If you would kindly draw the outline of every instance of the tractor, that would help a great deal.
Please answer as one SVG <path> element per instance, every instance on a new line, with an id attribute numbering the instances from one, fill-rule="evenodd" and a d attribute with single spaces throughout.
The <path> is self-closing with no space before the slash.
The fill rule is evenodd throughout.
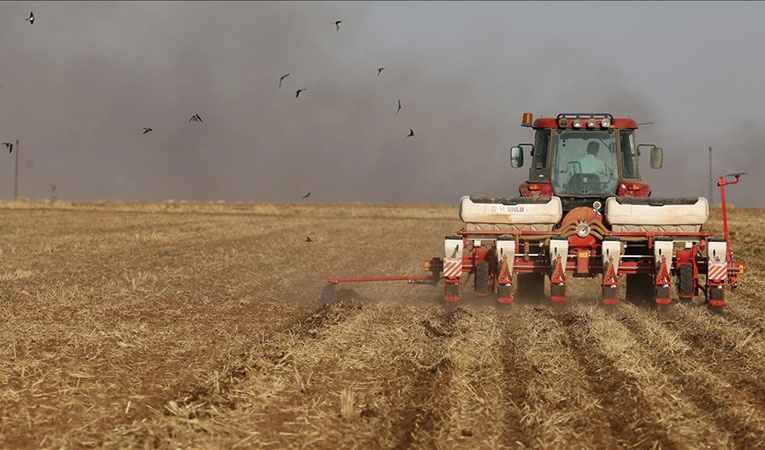
<path id="1" fill-rule="evenodd" d="M 623 288 L 625 301 L 647 302 L 666 308 L 675 298 L 686 304 L 702 292 L 706 304 L 715 311 L 725 306 L 725 284 L 735 290 L 738 276 L 744 272 L 744 264 L 735 260 L 729 244 L 725 186 L 739 183 L 740 173 L 719 177 L 717 183 L 721 192 L 724 237 L 713 237 L 705 227 L 709 214 L 709 202 L 705 197 L 653 198 L 650 186 L 641 181 L 638 163 L 642 150 L 648 150 L 650 168 L 659 170 L 663 164 L 663 149 L 653 144 L 637 144 L 635 120 L 602 113 L 566 113 L 534 119 L 531 113 L 523 113 L 521 125 L 534 130 L 534 141 L 510 148 L 510 165 L 514 168 L 523 168 L 528 153 L 528 180 L 519 185 L 519 196 L 501 197 L 466 195 L 459 200 L 459 216 L 465 226 L 456 233 L 444 237 L 444 255 L 423 262 L 428 275 L 349 278 L 330 277 L 321 297 L 324 303 L 332 301 L 337 283 L 407 280 L 411 283 L 436 285 L 443 280 L 445 303 L 459 302 L 470 278 L 475 296 L 495 296 L 499 304 L 512 304 L 515 298 L 547 298 L 555 304 L 565 303 L 567 287 L 573 278 L 600 278 L 602 304 L 617 305 Z"/>

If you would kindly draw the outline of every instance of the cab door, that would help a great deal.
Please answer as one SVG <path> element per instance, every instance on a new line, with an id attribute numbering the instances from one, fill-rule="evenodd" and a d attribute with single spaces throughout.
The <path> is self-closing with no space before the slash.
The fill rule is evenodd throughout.
<path id="1" fill-rule="evenodd" d="M 529 182 L 548 182 L 550 179 L 550 159 L 549 161 L 551 138 L 551 129 L 544 129 L 542 130 L 537 130 L 536 134 L 531 166 L 529 170 Z"/>

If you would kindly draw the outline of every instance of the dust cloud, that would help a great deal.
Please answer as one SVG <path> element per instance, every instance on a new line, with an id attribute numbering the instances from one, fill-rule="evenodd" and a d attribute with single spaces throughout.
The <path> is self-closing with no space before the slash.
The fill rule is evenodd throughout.
<path id="1" fill-rule="evenodd" d="M 653 185 L 655 196 L 708 195 L 707 149 L 710 144 L 722 151 L 715 174 L 764 166 L 763 158 L 751 160 L 752 147 L 762 140 L 753 127 L 710 135 L 677 133 L 672 129 L 674 111 L 662 111 L 628 86 L 619 71 L 598 63 L 596 55 L 567 54 L 549 58 L 556 48 L 543 48 L 517 63 L 518 71 L 489 71 L 498 64 L 489 56 L 436 54 L 427 59 L 412 41 L 413 51 L 363 47 L 370 32 L 359 25 L 373 5 L 362 3 L 219 2 L 0 3 L 0 141 L 21 139 L 20 196 L 35 199 L 49 197 L 54 183 L 59 199 L 73 201 L 112 200 L 151 201 L 162 200 L 292 202 L 311 190 L 310 202 L 455 203 L 462 194 L 515 195 L 528 170 L 510 168 L 508 148 L 532 140 L 531 130 L 519 127 L 523 111 L 554 116 L 560 112 L 607 112 L 656 123 L 638 131 L 639 141 L 656 143 L 666 149 L 664 170 L 650 171 L 645 160 L 641 163 L 644 178 Z M 0 171 L 0 197 L 13 197 L 13 155 L 4 155 Z M 731 202 L 747 206 L 765 206 L 746 182 L 730 189 Z M 559 77 L 568 62 L 582 67 L 574 76 Z M 24 21 L 30 7 L 38 18 L 33 26 Z M 456 67 L 448 63 L 461 57 L 470 62 Z M 204 123 L 187 120 L 198 113 Z M 279 89 L 279 77 L 290 72 Z M 344 20 L 338 32 L 334 20 Z M 404 108 L 395 114 L 399 98 Z M 143 126 L 154 130 L 143 136 Z M 543 66 L 549 60 L 561 66 Z M 294 91 L 306 89 L 297 99 Z M 376 68 L 387 67 L 378 77 Z M 411 127 L 416 136 L 406 137 Z"/>

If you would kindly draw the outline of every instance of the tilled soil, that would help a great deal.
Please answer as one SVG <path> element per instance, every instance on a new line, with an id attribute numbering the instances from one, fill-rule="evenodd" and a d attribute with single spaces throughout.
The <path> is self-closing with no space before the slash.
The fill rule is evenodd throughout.
<path id="1" fill-rule="evenodd" d="M 765 446 L 765 316 L 761 309 L 761 248 L 748 248 L 762 223 L 757 210 L 731 210 L 732 247 L 748 267 L 724 312 L 714 315 L 701 306 L 672 305 L 666 312 L 624 302 L 608 310 L 596 300 L 598 278 L 574 280 L 563 308 L 543 302 L 496 305 L 490 299 L 466 297 L 455 306 L 443 305 L 443 288 L 396 282 L 338 285 L 335 304 L 323 305 L 317 300 L 328 276 L 421 275 L 424 261 L 442 253 L 442 237 L 461 228 L 454 207 L 382 205 L 127 205 L 121 204 L 65 205 L 5 204 L 0 232 L 0 324 L 0 445 L 4 448 L 466 448 L 756 448 Z M 721 228 L 716 210 L 709 227 L 718 236 Z"/>

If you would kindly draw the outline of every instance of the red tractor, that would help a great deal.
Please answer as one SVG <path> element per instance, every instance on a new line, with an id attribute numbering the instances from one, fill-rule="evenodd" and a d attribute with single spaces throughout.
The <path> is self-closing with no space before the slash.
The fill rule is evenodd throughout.
<path id="1" fill-rule="evenodd" d="M 566 288 L 571 277 L 601 277 L 603 304 L 617 305 L 620 289 L 618 275 L 624 275 L 625 298 L 630 301 L 649 301 L 658 305 L 669 305 L 675 295 L 681 302 L 689 302 L 702 291 L 710 308 L 725 306 L 725 283 L 735 290 L 737 275 L 744 272 L 743 264 L 735 261 L 729 245 L 724 186 L 738 183 L 741 174 L 726 175 L 717 181 L 721 190 L 724 238 L 713 238 L 705 228 L 709 213 L 708 201 L 704 197 L 670 198 L 651 197 L 651 188 L 641 181 L 638 165 L 641 149 L 648 148 L 651 169 L 662 167 L 663 150 L 652 144 L 637 144 L 635 133 L 639 125 L 632 118 L 615 118 L 610 114 L 577 113 L 532 119 L 532 114 L 524 113 L 521 125 L 535 130 L 534 142 L 511 147 L 511 164 L 515 169 L 523 166 L 526 149 L 530 160 L 528 181 L 522 184 L 517 197 L 462 196 L 458 212 L 465 226 L 456 234 L 444 237 L 444 258 L 436 257 L 424 263 L 429 276 L 350 278 L 330 277 L 322 295 L 322 302 L 332 301 L 335 284 L 347 282 L 405 280 L 412 283 L 433 284 L 445 281 L 445 302 L 458 302 L 471 275 L 475 296 L 496 295 L 498 303 L 511 304 L 516 295 L 531 298 L 544 298 L 546 282 L 549 278 L 549 298 L 557 304 L 566 301 Z"/>

